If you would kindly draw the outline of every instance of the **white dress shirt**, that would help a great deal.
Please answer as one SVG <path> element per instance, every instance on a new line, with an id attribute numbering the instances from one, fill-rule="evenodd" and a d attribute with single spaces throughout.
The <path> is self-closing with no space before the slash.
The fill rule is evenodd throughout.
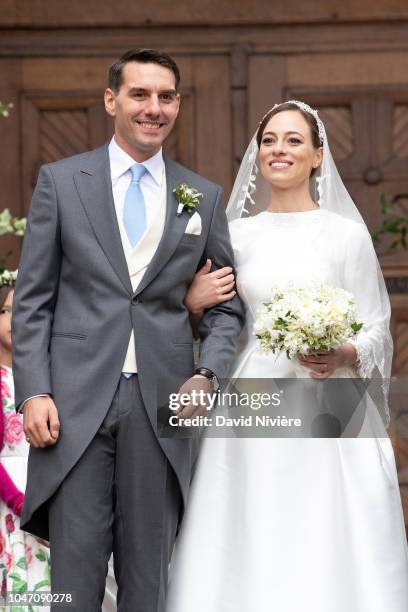
<path id="1" fill-rule="evenodd" d="M 156 250 L 162 236 L 165 221 L 166 199 L 166 190 L 165 167 L 161 150 L 143 163 L 148 171 L 141 177 L 140 186 L 144 197 L 146 209 L 146 230 L 134 248 L 130 243 L 123 222 L 123 210 L 126 193 L 130 185 L 132 176 L 130 168 L 135 164 L 135 160 L 119 147 L 113 137 L 109 146 L 109 151 L 113 198 L 123 247 L 128 267 L 129 275 L 133 290 L 136 290 Z M 128 349 L 122 369 L 123 372 L 132 373 L 137 373 L 134 333 L 132 329 L 129 341 Z"/>
<path id="2" fill-rule="evenodd" d="M 123 210 L 126 193 L 130 185 L 132 176 L 130 168 L 137 162 L 130 156 L 118 145 L 113 137 L 109 145 L 109 151 L 111 178 L 113 195 L 118 221 L 123 225 Z M 146 209 L 146 219 L 147 229 L 149 228 L 159 211 L 165 165 L 164 164 L 162 149 L 154 155 L 142 163 L 148 171 L 142 177 L 140 181 L 140 186 L 144 197 Z M 125 231 L 126 239 L 127 235 Z"/>

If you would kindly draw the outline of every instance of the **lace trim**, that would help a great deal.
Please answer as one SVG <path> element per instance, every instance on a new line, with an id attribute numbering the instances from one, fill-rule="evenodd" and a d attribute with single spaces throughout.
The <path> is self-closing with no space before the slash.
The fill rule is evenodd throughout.
<path id="1" fill-rule="evenodd" d="M 358 374 L 364 379 L 370 378 L 375 365 L 372 358 L 370 348 L 366 346 L 357 339 L 350 339 L 349 342 L 351 344 L 355 347 L 357 354 L 357 359 L 356 366 L 358 370 Z"/>

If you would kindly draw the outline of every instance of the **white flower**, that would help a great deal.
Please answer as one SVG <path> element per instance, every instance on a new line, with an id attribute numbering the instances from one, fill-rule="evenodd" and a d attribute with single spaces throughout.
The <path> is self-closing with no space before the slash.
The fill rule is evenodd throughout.
<path id="1" fill-rule="evenodd" d="M 203 196 L 203 194 L 199 192 L 195 188 L 191 187 L 184 183 L 180 183 L 173 189 L 173 193 L 174 193 L 178 201 L 177 216 L 180 216 L 185 208 L 190 215 L 199 204 L 200 200 Z"/>
<path id="2" fill-rule="evenodd" d="M 16 281 L 17 275 L 17 270 L 13 271 L 10 271 L 6 269 L 1 273 L 0 274 L 0 287 L 7 286 L 14 286 Z"/>
<path id="3" fill-rule="evenodd" d="M 13 227 L 12 222 L 13 218 L 9 210 L 10 209 L 4 209 L 0 214 L 0 235 L 8 233 L 13 233 Z"/>
<path id="4" fill-rule="evenodd" d="M 26 218 L 22 218 L 20 219 L 12 216 L 8 208 L 5 208 L 0 214 L 0 235 L 7 234 L 7 233 L 14 234 L 19 236 L 23 236 L 26 226 Z"/>
<path id="5" fill-rule="evenodd" d="M 258 340 L 259 349 L 262 353 L 271 351 L 276 354 L 284 352 L 291 358 L 300 353 L 305 354 L 311 351 L 320 350 L 327 350 L 341 345 L 357 333 L 362 324 L 357 322 L 356 304 L 352 295 L 345 290 L 322 283 L 314 283 L 305 287 L 296 287 L 292 281 L 283 286 L 273 286 L 270 299 L 259 310 L 254 326 L 254 333 Z"/>

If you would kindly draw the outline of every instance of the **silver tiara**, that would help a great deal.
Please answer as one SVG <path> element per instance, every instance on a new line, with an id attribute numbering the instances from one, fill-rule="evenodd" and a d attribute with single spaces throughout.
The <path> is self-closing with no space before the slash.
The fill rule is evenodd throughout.
<path id="1" fill-rule="evenodd" d="M 318 131 L 321 144 L 325 143 L 326 135 L 324 125 L 320 118 L 316 109 L 314 109 L 307 104 L 301 101 L 295 100 L 289 100 L 284 102 L 275 104 L 263 117 L 260 123 L 264 120 L 267 115 L 276 108 L 284 104 L 288 104 L 289 103 L 294 104 L 304 111 L 312 115 L 315 119 L 318 127 Z"/>

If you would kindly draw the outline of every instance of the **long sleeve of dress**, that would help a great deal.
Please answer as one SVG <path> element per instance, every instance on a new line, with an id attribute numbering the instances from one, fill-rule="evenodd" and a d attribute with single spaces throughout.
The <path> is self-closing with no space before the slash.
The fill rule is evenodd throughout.
<path id="1" fill-rule="evenodd" d="M 359 321 L 363 323 L 363 327 L 355 339 L 350 340 L 356 349 L 358 357 L 357 367 L 359 375 L 364 378 L 369 378 L 376 366 L 384 377 L 385 356 L 392 350 L 392 342 L 389 330 L 390 309 L 389 302 L 386 292 L 382 293 L 379 282 L 378 273 L 378 264 L 371 238 L 365 226 L 355 223 L 351 228 L 349 239 L 347 243 L 347 255 L 344 270 L 344 286 L 356 299 Z"/>

